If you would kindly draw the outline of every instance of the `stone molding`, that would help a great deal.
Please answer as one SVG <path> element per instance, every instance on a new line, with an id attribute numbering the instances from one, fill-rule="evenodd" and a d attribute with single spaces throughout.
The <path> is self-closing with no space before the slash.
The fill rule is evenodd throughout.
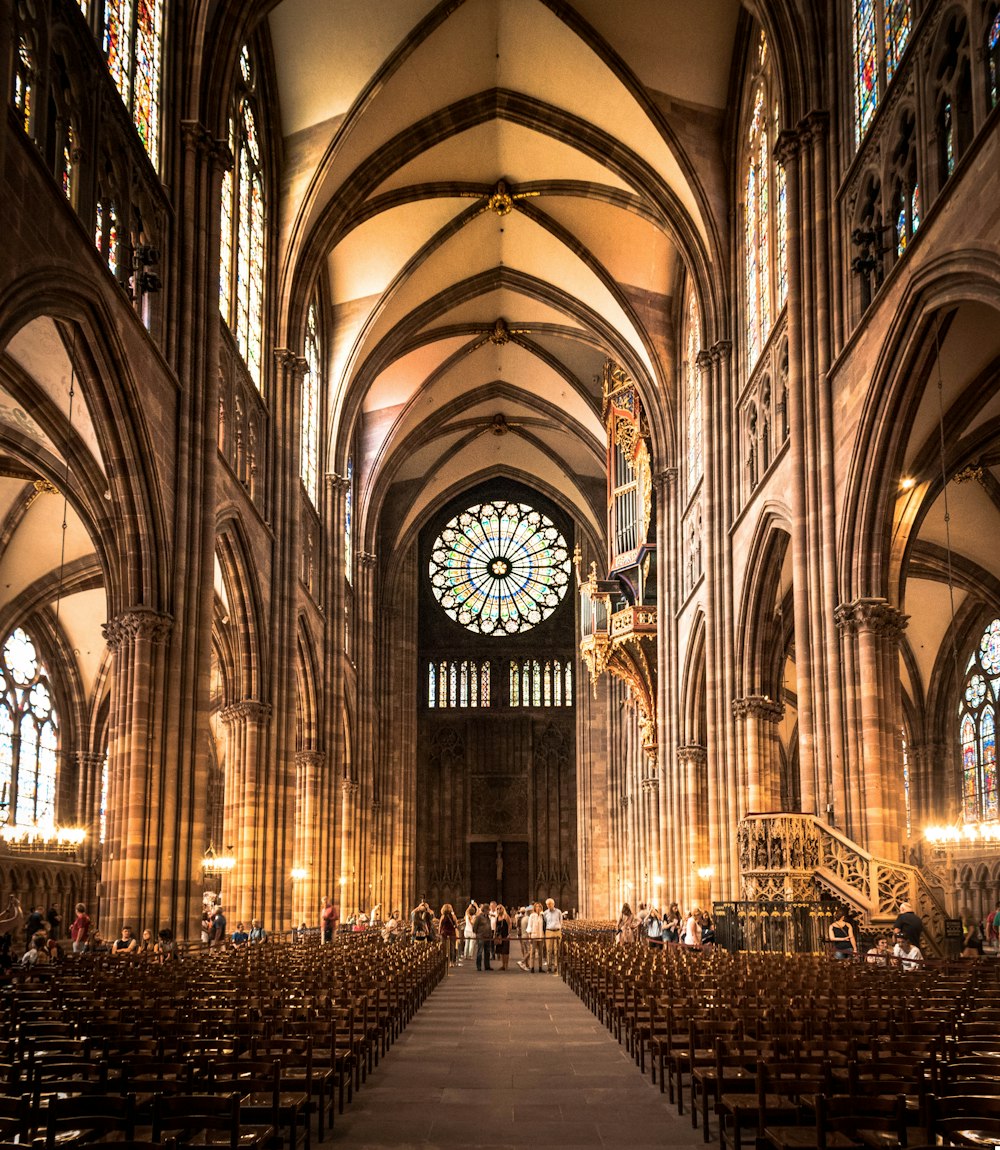
<path id="1" fill-rule="evenodd" d="M 296 751 L 295 756 L 295 762 L 297 767 L 321 767 L 325 764 L 326 758 L 325 754 L 321 751 L 310 749 Z"/>
<path id="2" fill-rule="evenodd" d="M 704 766 L 707 762 L 707 749 L 703 746 L 699 744 L 688 744 L 677 747 L 677 758 L 679 763 L 685 764 L 690 763 Z"/>
<path id="3" fill-rule="evenodd" d="M 172 615 L 144 607 L 135 607 L 120 614 L 102 625 L 102 633 L 110 649 L 116 651 L 132 641 L 143 640 L 156 644 L 166 643 L 170 637 L 174 622 Z"/>
<path id="4" fill-rule="evenodd" d="M 263 724 L 269 721 L 272 713 L 271 705 L 259 700 L 245 699 L 232 704 L 220 710 L 220 719 L 226 723 L 234 723 L 241 720 L 246 722 L 253 721 Z"/>
<path id="5" fill-rule="evenodd" d="M 351 481 L 347 476 L 332 472 L 328 472 L 325 476 L 326 483 L 329 489 L 338 491 L 345 493 L 350 489 Z"/>
<path id="6" fill-rule="evenodd" d="M 784 705 L 764 695 L 750 695 L 732 700 L 732 711 L 735 718 L 744 718 L 751 716 L 773 722 L 778 722 L 784 717 L 785 709 Z"/>
<path id="7" fill-rule="evenodd" d="M 834 619 L 837 626 L 842 632 L 850 634 L 865 631 L 897 640 L 901 639 L 907 625 L 909 617 L 894 607 L 885 598 L 863 597 L 837 607 L 834 612 Z"/>
<path id="8" fill-rule="evenodd" d="M 344 796 L 351 797 L 355 796 L 358 792 L 359 786 L 358 782 L 350 779 L 343 779 L 341 782 L 341 790 Z"/>

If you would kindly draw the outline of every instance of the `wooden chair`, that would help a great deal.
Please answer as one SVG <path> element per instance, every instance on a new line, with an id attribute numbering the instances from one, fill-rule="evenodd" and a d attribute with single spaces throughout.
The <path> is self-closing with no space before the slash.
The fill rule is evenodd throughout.
<path id="1" fill-rule="evenodd" d="M 135 1099 L 133 1095 L 94 1094 L 87 1096 L 55 1096 L 48 1099 L 45 1150 L 54 1150 L 58 1147 L 96 1141 L 113 1132 L 133 1140 L 135 1133 Z"/>
<path id="2" fill-rule="evenodd" d="M 187 1147 L 227 1147 L 231 1150 L 253 1150 L 269 1146 L 275 1135 L 273 1126 L 240 1126 L 240 1093 L 233 1092 L 226 1096 L 218 1095 L 163 1094 L 154 1096 L 152 1103 L 152 1141 L 160 1141 L 166 1136 L 175 1137 Z"/>
<path id="3" fill-rule="evenodd" d="M 311 1132 L 308 1113 L 309 1096 L 303 1091 L 284 1089 L 280 1059 L 266 1060 L 241 1059 L 233 1061 L 211 1061 L 208 1065 L 208 1082 L 211 1089 L 226 1093 L 233 1091 L 241 1093 L 240 1120 L 253 1123 L 270 1123 L 278 1133 L 277 1144 L 281 1144 L 280 1130 L 287 1129 L 289 1150 L 295 1150 L 301 1139 L 308 1150 L 311 1144 Z"/>
<path id="4" fill-rule="evenodd" d="M 977 1147 L 992 1147 L 1000 1143 L 1000 1098 L 992 1098 L 958 1095 L 930 1097 L 931 1136 L 933 1141 L 948 1145 L 952 1144 Z"/>

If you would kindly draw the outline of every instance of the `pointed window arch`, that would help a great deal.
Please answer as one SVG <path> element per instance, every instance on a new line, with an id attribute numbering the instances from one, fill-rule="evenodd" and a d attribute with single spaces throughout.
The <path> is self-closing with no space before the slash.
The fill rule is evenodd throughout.
<path id="1" fill-rule="evenodd" d="M 318 507 L 319 441 L 320 399 L 322 392 L 322 364 L 317 302 L 315 298 L 310 304 L 307 316 L 304 356 L 307 364 L 307 371 L 303 382 L 301 444 L 301 478 L 311 502 Z"/>
<path id="2" fill-rule="evenodd" d="M 162 55 L 162 36 L 164 17 L 164 0 L 105 0 L 102 33 L 102 47 L 109 71 L 132 117 L 133 123 L 154 166 L 158 168 Z"/>
<path id="3" fill-rule="evenodd" d="M 0 796 L 8 805 L 10 824 L 51 828 L 55 823 L 59 727 L 48 674 L 38 655 L 34 644 L 24 629 L 16 628 L 7 638 L 0 652 Z"/>
<path id="4" fill-rule="evenodd" d="M 751 94 L 743 132 L 744 145 L 743 176 L 744 213 L 743 250 L 744 327 L 748 369 L 752 369 L 760 355 L 787 294 L 786 188 L 783 171 L 774 159 L 774 146 L 780 127 L 777 102 L 772 93 L 774 84 L 766 37 L 761 31 L 754 72 L 749 86 Z"/>
<path id="5" fill-rule="evenodd" d="M 994 619 L 984 630 L 967 668 L 959 710 L 959 737 L 962 766 L 962 812 L 965 822 L 993 821 L 1000 817 L 996 753 L 996 714 L 1000 699 L 1000 619 Z"/>
<path id="6" fill-rule="evenodd" d="M 860 144 L 899 64 L 909 40 L 913 17 L 911 0 L 854 0 L 852 25 L 854 102 L 855 106 L 855 143 Z"/>
<path id="7" fill-rule="evenodd" d="M 220 262 L 220 310 L 232 333 L 254 384 L 260 389 L 262 385 L 266 202 L 264 152 L 260 133 L 257 94 L 257 68 L 249 47 L 245 45 L 242 50 L 229 131 L 234 166 L 223 178 Z"/>

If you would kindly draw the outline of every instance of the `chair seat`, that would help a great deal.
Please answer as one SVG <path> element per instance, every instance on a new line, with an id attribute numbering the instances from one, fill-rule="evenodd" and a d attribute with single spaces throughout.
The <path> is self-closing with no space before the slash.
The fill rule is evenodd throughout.
<path id="1" fill-rule="evenodd" d="M 814 1124 L 798 1126 L 765 1127 L 764 1138 L 779 1150 L 814 1150 L 818 1145 L 816 1128 Z M 855 1150 L 860 1144 L 843 1133 L 833 1132 L 827 1135 L 826 1142 L 827 1150 Z"/>

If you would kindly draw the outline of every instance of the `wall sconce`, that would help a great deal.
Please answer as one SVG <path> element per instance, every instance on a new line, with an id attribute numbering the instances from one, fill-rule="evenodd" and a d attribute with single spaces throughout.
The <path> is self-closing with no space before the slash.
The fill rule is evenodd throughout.
<path id="1" fill-rule="evenodd" d="M 290 876 L 293 881 L 306 880 L 309 876 L 309 872 L 306 868 L 300 867 L 293 867 L 290 873 Z"/>

